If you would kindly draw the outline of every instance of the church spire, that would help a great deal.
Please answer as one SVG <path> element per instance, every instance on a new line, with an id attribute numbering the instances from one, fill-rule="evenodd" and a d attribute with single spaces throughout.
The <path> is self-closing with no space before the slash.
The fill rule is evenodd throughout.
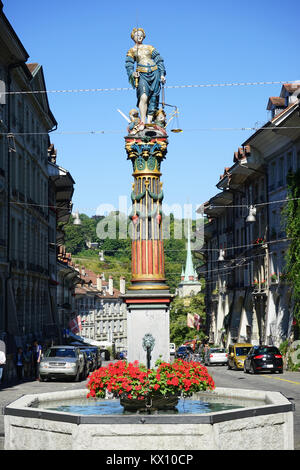
<path id="1" fill-rule="evenodd" d="M 188 237 L 187 244 L 187 255 L 186 260 L 185 273 L 184 282 L 193 281 L 194 281 L 194 274 L 195 272 L 192 259 L 191 247 L 190 238 L 190 219 L 188 219 L 188 232 L 187 239 Z"/>

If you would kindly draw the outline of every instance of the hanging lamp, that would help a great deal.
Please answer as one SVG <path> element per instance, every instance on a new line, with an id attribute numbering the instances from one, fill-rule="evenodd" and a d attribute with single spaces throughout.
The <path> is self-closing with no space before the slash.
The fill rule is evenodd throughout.
<path id="1" fill-rule="evenodd" d="M 249 213 L 246 219 L 246 223 L 247 222 L 251 223 L 256 222 L 256 207 L 252 205 L 250 205 L 249 209 Z"/>
<path id="2" fill-rule="evenodd" d="M 76 213 L 74 215 L 72 214 L 74 218 L 73 225 L 80 225 L 82 224 L 81 220 L 79 216 L 79 212 L 77 210 Z"/>
<path id="3" fill-rule="evenodd" d="M 219 261 L 223 261 L 225 260 L 224 256 L 225 254 L 225 250 L 221 249 L 219 252 L 218 262 Z"/>

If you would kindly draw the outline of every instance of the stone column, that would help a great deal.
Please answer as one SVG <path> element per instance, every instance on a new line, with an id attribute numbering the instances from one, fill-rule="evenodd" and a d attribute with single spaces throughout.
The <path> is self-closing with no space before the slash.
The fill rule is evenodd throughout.
<path id="1" fill-rule="evenodd" d="M 128 362 L 136 360 L 146 364 L 146 352 L 143 348 L 143 340 L 146 335 L 151 335 L 154 339 L 154 346 L 151 355 L 151 367 L 153 367 L 157 359 L 161 356 L 163 360 L 169 361 L 169 307 L 171 300 L 171 295 L 165 281 L 165 269 L 162 225 L 163 221 L 162 206 L 163 195 L 161 177 L 161 164 L 166 155 L 168 142 L 165 130 L 155 125 L 147 124 L 144 130 L 140 131 L 134 135 L 129 135 L 125 137 L 127 157 L 132 163 L 134 181 L 132 185 L 132 211 L 130 217 L 131 221 L 132 253 L 132 280 L 123 299 L 127 305 L 128 316 L 127 323 L 128 349 Z"/>

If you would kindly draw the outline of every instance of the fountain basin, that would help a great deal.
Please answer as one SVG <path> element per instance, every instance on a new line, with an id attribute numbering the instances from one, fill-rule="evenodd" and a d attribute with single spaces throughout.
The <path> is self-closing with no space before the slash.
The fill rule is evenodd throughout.
<path id="1" fill-rule="evenodd" d="M 243 408 L 206 413 L 162 414 L 83 414 L 48 409 L 54 403 L 63 404 L 72 400 L 85 400 L 87 389 L 64 392 L 57 392 L 23 396 L 4 408 L 5 438 L 5 449 L 10 450 L 163 450 L 185 450 L 274 449 L 281 450 L 294 449 L 293 428 L 293 404 L 279 392 L 223 388 L 217 388 L 212 392 L 200 392 L 193 395 L 192 400 L 202 399 L 208 396 L 221 401 L 241 401 Z"/>

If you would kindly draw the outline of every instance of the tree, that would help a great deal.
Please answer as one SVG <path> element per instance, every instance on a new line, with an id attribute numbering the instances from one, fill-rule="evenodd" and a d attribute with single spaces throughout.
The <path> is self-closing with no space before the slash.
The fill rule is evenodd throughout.
<path id="1" fill-rule="evenodd" d="M 64 227 L 65 235 L 65 242 L 66 252 L 76 254 L 81 251 L 87 248 L 86 243 L 87 241 L 96 242 L 97 240 L 96 229 L 96 225 L 97 221 L 91 218 L 84 214 L 80 214 L 81 225 L 74 225 L 71 217 L 68 222 Z"/>
<path id="2" fill-rule="evenodd" d="M 202 320 L 201 324 L 205 325 L 206 316 L 204 310 L 205 305 L 204 300 L 204 294 L 200 292 L 196 295 L 189 297 L 182 298 L 176 297 L 171 304 L 170 315 L 170 340 L 177 345 L 179 345 L 188 340 L 193 339 L 196 337 L 200 340 L 204 339 L 206 335 L 202 328 L 199 330 L 187 327 L 187 313 L 198 314 Z"/>
<path id="3" fill-rule="evenodd" d="M 300 325 L 300 171 L 299 169 L 296 173 L 289 172 L 287 177 L 288 195 L 289 200 L 283 212 L 284 217 L 283 220 L 285 226 L 287 238 L 290 239 L 289 245 L 286 256 L 286 265 L 284 275 L 285 277 L 292 287 L 292 295 L 294 303 L 295 335 L 298 337 Z"/>

